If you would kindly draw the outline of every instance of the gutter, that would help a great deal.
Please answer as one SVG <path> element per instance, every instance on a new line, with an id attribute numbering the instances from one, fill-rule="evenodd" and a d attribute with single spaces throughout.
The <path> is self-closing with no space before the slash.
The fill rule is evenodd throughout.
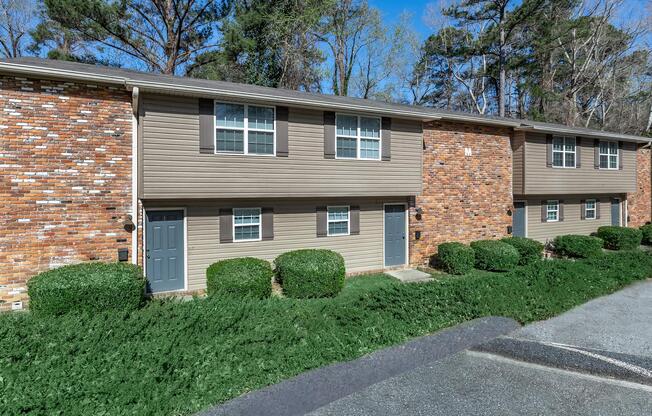
<path id="1" fill-rule="evenodd" d="M 546 133 L 559 133 L 585 137 L 612 139 L 610 140 L 619 139 L 626 141 L 641 143 L 646 143 L 650 144 L 650 140 L 646 138 L 641 137 L 608 132 L 596 131 L 580 131 L 569 128 L 565 128 L 564 126 L 556 127 L 541 127 L 522 123 L 513 129 L 519 131 L 526 131 Z"/>

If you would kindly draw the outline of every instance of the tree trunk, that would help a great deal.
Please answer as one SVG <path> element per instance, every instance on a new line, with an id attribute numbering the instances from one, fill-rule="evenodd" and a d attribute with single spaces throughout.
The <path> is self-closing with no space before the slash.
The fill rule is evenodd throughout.
<path id="1" fill-rule="evenodd" d="M 505 31 L 503 25 L 503 20 L 501 16 L 500 26 L 500 35 L 499 58 L 499 86 L 498 84 L 499 92 L 499 116 L 504 118 L 505 114 L 505 85 L 506 81 L 505 64 Z"/>

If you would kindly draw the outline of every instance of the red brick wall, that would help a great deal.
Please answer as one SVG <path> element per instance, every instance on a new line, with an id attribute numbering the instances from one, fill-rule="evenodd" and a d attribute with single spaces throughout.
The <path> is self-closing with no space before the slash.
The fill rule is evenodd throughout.
<path id="1" fill-rule="evenodd" d="M 448 122 L 432 122 L 424 125 L 423 182 L 423 194 L 415 199 L 415 207 L 410 208 L 410 262 L 417 265 L 427 263 L 430 256 L 435 253 L 438 244 L 449 241 L 469 242 L 474 240 L 499 238 L 505 236 L 512 219 L 506 212 L 512 208 L 512 154 L 509 129 Z M 421 222 L 415 219 L 415 208 L 422 208 L 423 212 Z M 415 239 L 415 233 L 418 229 L 422 233 L 420 241 Z M 465 155 L 465 149 L 470 149 L 471 156 Z"/>
<path id="2" fill-rule="evenodd" d="M 117 248 L 129 248 L 131 257 L 131 234 L 124 229 L 125 216 L 131 213 L 131 179 L 132 147 L 130 93 L 121 89 L 61 81 L 53 81 L 2 76 L 0 80 L 0 196 L 3 204 L 0 217 L 0 309 L 10 309 L 13 302 L 26 300 L 26 281 L 38 272 L 63 265 L 92 260 L 117 261 Z"/>
<path id="3" fill-rule="evenodd" d="M 637 193 L 627 195 L 629 220 L 628 225 L 631 227 L 638 227 L 652 220 L 652 187 L 651 152 L 650 148 L 644 149 L 639 148 L 637 152 Z"/>

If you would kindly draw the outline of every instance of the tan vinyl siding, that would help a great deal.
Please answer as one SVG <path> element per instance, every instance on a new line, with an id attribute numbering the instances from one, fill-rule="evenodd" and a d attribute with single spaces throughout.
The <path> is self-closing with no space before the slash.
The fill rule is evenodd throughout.
<path id="1" fill-rule="evenodd" d="M 512 151 L 513 191 L 514 195 L 520 195 L 524 193 L 524 170 L 525 136 L 524 132 L 515 132 L 511 142 Z"/>
<path id="2" fill-rule="evenodd" d="M 266 200 L 203 201 L 189 202 L 173 201 L 146 203 L 144 207 L 153 206 L 160 208 L 166 206 L 187 208 L 187 250 L 188 290 L 196 290 L 205 288 L 205 276 L 206 268 L 215 261 L 228 258 L 250 256 L 266 259 L 271 261 L 281 253 L 291 250 L 309 248 L 324 248 L 337 251 L 344 257 L 348 273 L 382 269 L 384 261 L 383 240 L 384 203 L 396 202 L 401 203 L 408 201 L 402 198 L 383 199 L 369 198 L 350 198 L 344 199 L 291 199 L 271 201 Z M 270 241 L 220 243 L 219 209 L 237 207 L 274 207 L 274 239 Z M 316 207 L 327 205 L 360 205 L 360 235 L 316 237 Z"/>
<path id="3" fill-rule="evenodd" d="M 215 155 L 199 153 L 198 99 L 184 97 L 147 95 L 143 99 L 144 110 L 142 148 L 143 179 L 142 198 L 203 198 L 341 196 L 371 196 L 416 195 L 421 189 L 422 126 L 420 121 L 392 119 L 391 161 L 347 160 L 324 159 L 323 111 L 295 108 L 289 108 L 289 158 L 243 155 Z"/>
<path id="4" fill-rule="evenodd" d="M 593 139 L 587 138 L 582 139 L 581 160 L 581 168 L 552 168 L 546 166 L 546 134 L 527 133 L 525 147 L 525 186 L 524 193 L 530 195 L 561 194 L 614 193 L 636 192 L 636 144 L 631 142 L 623 142 L 623 170 L 594 169 L 594 156 Z"/>
<path id="5" fill-rule="evenodd" d="M 592 196 L 547 196 L 540 198 L 527 200 L 527 237 L 541 241 L 551 240 L 558 235 L 573 234 L 588 235 L 596 231 L 599 226 L 607 225 L 611 225 L 611 197 L 602 196 L 598 197 Z M 564 220 L 557 222 L 541 222 L 541 200 L 564 200 Z M 599 200 L 601 204 L 600 211 L 600 218 L 592 220 L 581 220 L 581 207 L 580 200 L 595 199 Z M 621 215 L 623 212 L 623 204 L 621 198 Z M 615 198 L 620 197 L 615 194 Z"/>

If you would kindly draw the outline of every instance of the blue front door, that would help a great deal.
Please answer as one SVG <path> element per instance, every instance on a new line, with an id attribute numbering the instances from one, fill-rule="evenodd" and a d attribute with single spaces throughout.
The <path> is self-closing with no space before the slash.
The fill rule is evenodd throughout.
<path id="1" fill-rule="evenodd" d="M 182 210 L 172 211 L 147 211 L 146 218 L 146 262 L 147 290 L 151 293 L 184 289 L 184 214 Z"/>
<path id="2" fill-rule="evenodd" d="M 384 234 L 385 238 L 385 266 L 405 265 L 406 261 L 406 222 L 405 205 L 385 205 L 385 226 Z"/>
<path id="3" fill-rule="evenodd" d="M 621 222 L 620 217 L 621 219 L 620 210 L 620 199 L 612 199 L 611 204 L 611 224 L 615 226 L 620 226 Z"/>
<path id="4" fill-rule="evenodd" d="M 515 201 L 514 204 L 512 231 L 512 236 L 522 237 L 526 237 L 526 231 L 525 202 L 521 201 Z"/>

